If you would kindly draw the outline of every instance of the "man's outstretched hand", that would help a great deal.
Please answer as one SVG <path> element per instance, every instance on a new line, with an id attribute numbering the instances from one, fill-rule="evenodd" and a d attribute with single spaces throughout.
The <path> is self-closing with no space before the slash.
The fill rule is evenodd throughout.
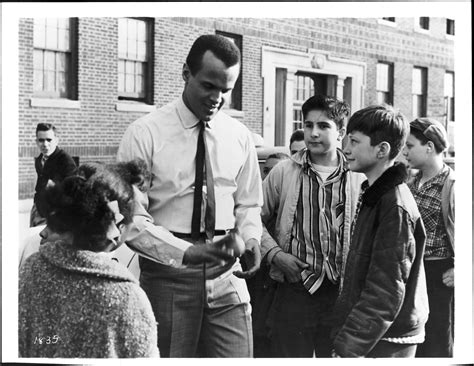
<path id="1" fill-rule="evenodd" d="M 209 242 L 205 244 L 199 244 L 190 246 L 185 252 L 183 258 L 183 265 L 196 265 L 204 263 L 218 264 L 222 266 L 234 260 L 234 255 L 227 250 L 225 243 L 221 241 L 215 242 Z"/>
<path id="2" fill-rule="evenodd" d="M 245 251 L 241 258 L 245 263 L 247 267 L 247 271 L 237 271 L 233 273 L 235 276 L 246 279 L 254 276 L 257 271 L 260 267 L 261 257 L 260 247 L 258 241 L 255 239 L 249 239 L 245 244 Z"/>

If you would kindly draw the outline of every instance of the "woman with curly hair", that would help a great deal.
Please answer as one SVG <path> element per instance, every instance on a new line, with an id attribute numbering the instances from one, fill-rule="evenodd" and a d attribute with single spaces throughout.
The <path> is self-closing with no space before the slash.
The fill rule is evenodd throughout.
<path id="1" fill-rule="evenodd" d="M 80 167 L 76 176 L 68 177 L 63 182 L 46 188 L 44 199 L 48 206 L 47 227 L 41 234 L 43 238 L 39 251 L 28 258 L 20 270 L 19 293 L 19 357 L 104 358 L 125 358 L 158 357 L 157 340 L 157 326 L 149 301 L 133 275 L 122 265 L 114 261 L 107 254 L 121 245 L 120 236 L 126 224 L 130 222 L 134 194 L 133 185 L 143 186 L 147 173 L 142 162 L 134 161 L 112 165 L 88 164 Z"/>

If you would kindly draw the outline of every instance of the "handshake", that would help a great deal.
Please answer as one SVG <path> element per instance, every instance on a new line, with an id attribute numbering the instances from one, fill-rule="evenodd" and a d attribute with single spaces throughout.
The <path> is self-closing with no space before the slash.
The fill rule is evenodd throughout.
<path id="1" fill-rule="evenodd" d="M 194 245 L 190 247 L 185 251 L 183 259 L 183 264 L 188 265 L 194 265 L 206 262 L 207 263 L 217 263 L 221 265 L 234 261 L 236 257 L 242 256 L 246 250 L 244 241 L 241 237 L 235 230 L 231 230 L 230 232 L 221 238 L 213 242 L 207 241 L 205 245 Z"/>
<path id="2" fill-rule="evenodd" d="M 235 230 L 231 230 L 230 232 L 223 237 L 212 243 L 212 245 L 224 251 L 228 254 L 234 257 L 240 257 L 245 251 L 245 244 L 242 238 Z"/>

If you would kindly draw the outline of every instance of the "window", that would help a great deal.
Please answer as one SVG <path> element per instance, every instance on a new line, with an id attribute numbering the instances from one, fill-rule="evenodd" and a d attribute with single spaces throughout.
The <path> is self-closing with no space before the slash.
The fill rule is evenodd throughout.
<path id="1" fill-rule="evenodd" d="M 33 66 L 34 94 L 37 96 L 51 98 L 61 98 L 76 99 L 76 87 L 77 83 L 76 78 L 76 39 L 75 35 L 76 23 L 76 19 L 72 18 L 35 18 L 33 32 Z"/>
<path id="2" fill-rule="evenodd" d="M 377 103 L 384 103 L 392 105 L 393 103 L 393 65 L 388 63 L 381 62 L 377 64 L 376 83 Z"/>
<path id="3" fill-rule="evenodd" d="M 149 104 L 153 104 L 153 46 L 152 48 L 153 23 L 153 19 L 145 19 L 119 18 L 118 23 L 118 91 L 119 99 L 140 101 Z"/>
<path id="4" fill-rule="evenodd" d="M 242 58 L 241 60 L 241 71 L 233 89 L 227 101 L 227 107 L 231 109 L 242 110 Z M 225 37 L 234 43 L 240 51 L 242 57 L 242 36 L 234 34 L 218 31 L 216 31 L 216 34 L 220 35 Z"/>
<path id="5" fill-rule="evenodd" d="M 452 19 L 446 19 L 446 34 L 454 36 L 455 34 L 455 21 Z"/>
<path id="6" fill-rule="evenodd" d="M 427 90 L 427 69 L 422 67 L 414 67 L 412 74 L 412 111 L 414 118 L 418 117 L 422 117 L 426 116 L 427 112 L 426 104 Z"/>
<path id="7" fill-rule="evenodd" d="M 299 73 L 298 72 L 295 76 L 293 97 L 294 95 L 293 106 L 293 131 L 297 129 L 303 128 L 303 117 L 301 108 L 303 104 L 307 99 L 315 94 L 315 83 L 313 77 L 310 75 Z"/>
<path id="8" fill-rule="evenodd" d="M 418 20 L 418 25 L 419 29 L 429 30 L 429 17 L 419 17 Z"/>
<path id="9" fill-rule="evenodd" d="M 445 73 L 444 84 L 444 92 L 446 120 L 448 122 L 453 122 L 455 119 L 454 98 L 455 100 L 455 87 L 454 72 L 449 71 Z"/>

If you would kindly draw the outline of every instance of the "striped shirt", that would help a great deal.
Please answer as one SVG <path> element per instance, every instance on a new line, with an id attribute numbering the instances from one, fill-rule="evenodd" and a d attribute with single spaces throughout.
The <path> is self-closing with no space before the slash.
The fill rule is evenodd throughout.
<path id="1" fill-rule="evenodd" d="M 342 247 L 344 231 L 344 212 L 346 198 L 345 189 L 348 169 L 345 165 L 345 160 L 342 153 L 338 151 L 339 163 L 324 181 L 311 164 L 308 152 L 306 153 L 302 176 L 301 187 L 296 208 L 293 226 L 291 231 L 289 253 L 311 266 L 307 269 L 301 272 L 303 284 L 312 295 L 319 287 L 326 276 L 334 285 L 339 281 L 342 263 Z"/>
<path id="2" fill-rule="evenodd" d="M 420 182 L 422 175 L 420 171 L 408 185 L 414 197 L 421 215 L 426 232 L 426 240 L 425 257 L 433 257 L 448 258 L 454 256 L 450 247 L 442 215 L 441 204 L 441 193 L 448 174 L 448 169 L 445 165 L 441 172 L 420 186 Z"/>

